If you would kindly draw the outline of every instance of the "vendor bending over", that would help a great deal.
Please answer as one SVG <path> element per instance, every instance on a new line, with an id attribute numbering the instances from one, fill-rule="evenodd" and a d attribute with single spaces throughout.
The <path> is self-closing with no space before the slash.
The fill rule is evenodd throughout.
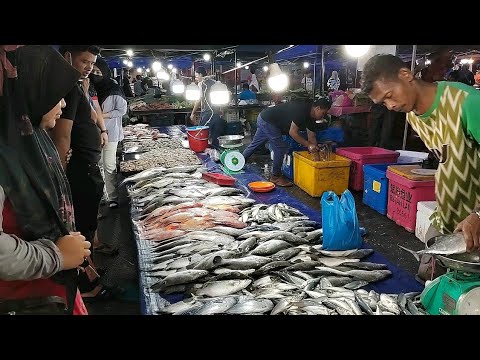
<path id="1" fill-rule="evenodd" d="M 284 103 L 264 109 L 257 117 L 257 130 L 253 139 L 249 146 L 244 150 L 243 155 L 247 160 L 257 148 L 269 140 L 273 154 L 273 165 L 271 181 L 279 186 L 292 186 L 293 183 L 281 175 L 281 167 L 283 162 L 284 156 L 288 151 L 289 147 L 287 143 L 282 140 L 282 135 L 288 134 L 296 141 L 307 148 L 310 153 L 318 154 L 318 149 L 316 139 L 316 135 L 317 121 L 323 119 L 330 108 L 331 104 L 329 100 L 325 98 L 321 98 L 311 103 L 296 103 L 292 102 Z M 307 128 L 308 140 L 304 139 L 298 132 Z"/>

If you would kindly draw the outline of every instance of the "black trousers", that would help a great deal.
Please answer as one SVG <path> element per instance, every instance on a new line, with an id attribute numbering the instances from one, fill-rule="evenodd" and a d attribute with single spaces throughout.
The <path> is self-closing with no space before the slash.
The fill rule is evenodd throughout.
<path id="1" fill-rule="evenodd" d="M 81 232 L 92 245 L 92 256 L 93 254 L 93 240 L 96 229 L 97 231 L 98 222 L 97 218 L 98 214 L 99 206 L 103 194 L 104 182 L 100 170 L 97 163 L 87 163 L 81 160 L 72 158 L 67 167 L 67 175 L 70 185 L 72 194 L 75 217 L 76 227 L 77 231 Z"/>

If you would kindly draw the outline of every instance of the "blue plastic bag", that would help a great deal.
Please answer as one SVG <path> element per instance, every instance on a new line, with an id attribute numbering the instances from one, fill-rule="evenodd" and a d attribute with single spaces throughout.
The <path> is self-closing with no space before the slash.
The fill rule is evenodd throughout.
<path id="1" fill-rule="evenodd" d="M 360 233 L 354 198 L 350 191 L 346 190 L 342 195 L 340 199 L 333 191 L 325 192 L 321 197 L 322 213 L 323 239 L 323 249 L 328 250 L 347 250 L 361 248 L 363 241 Z"/>

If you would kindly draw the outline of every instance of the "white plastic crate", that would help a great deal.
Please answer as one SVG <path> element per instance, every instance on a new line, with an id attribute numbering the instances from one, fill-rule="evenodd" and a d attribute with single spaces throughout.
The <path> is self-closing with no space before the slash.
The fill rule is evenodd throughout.
<path id="1" fill-rule="evenodd" d="M 226 111 L 225 111 L 223 116 L 226 122 L 231 122 L 238 121 L 239 119 L 238 115 L 236 110 L 228 110 Z"/>
<path id="2" fill-rule="evenodd" d="M 437 205 L 437 201 L 424 201 L 422 202 L 418 202 L 417 207 L 417 214 L 416 221 L 415 234 L 418 239 L 424 243 L 434 236 L 440 235 L 439 231 L 435 229 L 431 223 L 430 217 L 433 213 Z"/>

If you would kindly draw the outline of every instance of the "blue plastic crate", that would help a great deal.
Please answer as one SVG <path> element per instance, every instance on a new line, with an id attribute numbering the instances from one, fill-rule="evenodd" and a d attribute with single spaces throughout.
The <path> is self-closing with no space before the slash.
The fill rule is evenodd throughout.
<path id="1" fill-rule="evenodd" d="M 282 166 L 282 174 L 289 179 L 292 180 L 294 179 L 294 168 L 293 164 L 294 160 L 293 154 L 294 153 L 290 152 L 285 156 Z"/>
<path id="2" fill-rule="evenodd" d="M 372 208 L 381 214 L 385 216 L 387 212 L 388 194 L 388 180 L 386 176 L 386 172 L 389 165 L 399 165 L 396 163 L 390 163 L 388 164 L 377 164 L 365 165 L 363 166 L 364 172 L 364 186 L 363 203 Z"/>
<path id="3" fill-rule="evenodd" d="M 336 128 L 329 128 L 322 131 L 318 131 L 316 136 L 318 144 L 327 141 L 332 141 L 336 143 L 343 143 L 344 139 L 344 133 L 342 129 Z M 283 135 L 282 140 L 286 142 L 289 146 L 289 153 L 296 151 L 304 151 L 307 149 L 295 141 L 291 136 L 287 135 Z M 303 138 L 307 139 L 307 131 L 300 131 L 299 133 Z M 334 145 L 332 149 L 334 151 L 337 145 Z"/>

